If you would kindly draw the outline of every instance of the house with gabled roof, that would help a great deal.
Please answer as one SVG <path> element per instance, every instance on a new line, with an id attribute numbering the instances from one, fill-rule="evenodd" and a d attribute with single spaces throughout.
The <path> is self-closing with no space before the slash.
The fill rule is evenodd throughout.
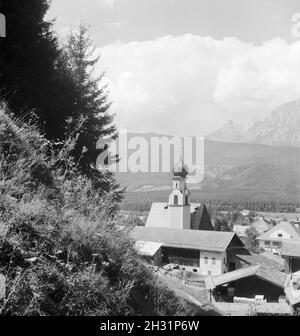
<path id="1" fill-rule="evenodd" d="M 229 254 L 231 262 L 236 264 L 234 268 L 231 267 L 230 270 L 242 268 L 254 265 L 260 265 L 263 267 L 272 271 L 284 272 L 285 268 L 284 263 L 284 259 L 277 255 L 268 252 L 257 254 L 250 251 L 247 248 L 241 247 L 230 248 Z M 271 259 L 270 255 L 273 256 Z"/>
<path id="2" fill-rule="evenodd" d="M 213 230 L 213 226 L 206 206 L 205 204 L 197 203 L 189 203 L 189 215 L 187 211 L 186 216 L 190 216 L 189 223 L 189 227 L 185 227 L 194 230 Z M 174 227 L 170 221 L 170 212 L 174 210 L 170 207 L 168 202 L 153 202 L 146 223 L 145 227 L 163 227 L 167 228 Z M 177 228 L 182 228 L 181 226 Z"/>
<path id="3" fill-rule="evenodd" d="M 266 232 L 256 238 L 260 248 L 266 251 L 271 252 L 275 254 L 281 254 L 282 244 L 284 242 L 300 242 L 300 233 L 298 229 L 291 223 L 286 221 L 282 221 L 276 225 Z"/>
<path id="4" fill-rule="evenodd" d="M 233 231 L 237 233 L 239 237 L 243 238 L 247 237 L 247 230 L 250 228 L 254 228 L 257 232 L 258 234 L 262 234 L 272 228 L 272 226 L 264 217 L 260 216 L 250 225 L 241 225 L 237 224 L 233 225 Z"/>
<path id="5" fill-rule="evenodd" d="M 284 289 L 289 285 L 289 279 L 285 273 L 268 268 L 261 264 L 257 264 L 242 268 L 223 274 L 215 276 L 209 276 L 205 278 L 206 288 L 210 290 L 215 301 L 222 301 L 233 302 L 235 297 L 241 298 L 245 298 L 254 300 L 259 295 L 267 302 L 278 302 L 279 298 L 285 296 Z"/>
<path id="6" fill-rule="evenodd" d="M 259 217 L 255 219 L 253 223 L 252 222 L 251 227 L 254 227 L 256 231 L 260 234 L 261 234 L 268 231 L 269 230 L 273 227 L 263 216 L 259 216 Z"/>
<path id="7" fill-rule="evenodd" d="M 146 227 L 136 226 L 131 232 L 131 237 L 136 241 L 140 241 L 153 242 L 162 244 L 161 248 L 163 263 L 171 263 L 178 264 L 181 269 L 206 275 L 217 275 L 227 272 L 230 262 L 228 256 L 228 252 L 234 247 L 240 247 L 245 246 L 235 233 L 231 232 L 224 232 L 200 230 L 164 228 L 154 227 Z"/>

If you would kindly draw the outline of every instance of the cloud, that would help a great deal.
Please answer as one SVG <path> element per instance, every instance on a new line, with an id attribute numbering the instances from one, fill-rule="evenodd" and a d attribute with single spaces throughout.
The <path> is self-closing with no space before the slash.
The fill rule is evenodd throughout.
<path id="1" fill-rule="evenodd" d="M 217 102 L 223 103 L 229 105 L 243 105 L 247 104 L 266 105 L 277 105 L 299 98 L 300 94 L 300 64 L 299 60 L 300 52 L 300 41 L 290 45 L 280 39 L 274 39 L 274 40 L 266 42 L 260 46 L 249 46 L 246 51 L 237 57 L 233 58 L 230 65 L 222 67 L 218 75 L 214 97 Z"/>
<path id="2" fill-rule="evenodd" d="M 103 7 L 114 8 L 116 1 L 117 0 L 98 0 L 101 6 L 102 5 Z"/>
<path id="3" fill-rule="evenodd" d="M 255 118 L 265 115 L 277 105 L 300 97 L 300 41 L 290 45 L 278 38 L 258 46 L 245 43 L 235 38 L 225 38 L 221 40 L 189 34 L 178 36 L 166 36 L 150 41 L 123 43 L 119 42 L 105 46 L 100 50 L 102 57 L 101 68 L 106 70 L 106 79 L 109 85 L 113 102 L 112 108 L 116 115 L 116 120 L 119 127 L 137 131 L 152 131 L 172 134 L 201 135 L 210 133 L 229 119 L 249 118 L 249 114 Z"/>
<path id="4" fill-rule="evenodd" d="M 118 29 L 123 27 L 127 25 L 128 23 L 128 21 L 124 20 L 122 21 L 108 22 L 104 23 L 104 26 L 115 29 Z"/>

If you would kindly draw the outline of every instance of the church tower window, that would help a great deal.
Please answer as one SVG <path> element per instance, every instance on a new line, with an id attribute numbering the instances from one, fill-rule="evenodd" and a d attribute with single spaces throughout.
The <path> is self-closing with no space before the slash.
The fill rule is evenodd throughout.
<path id="1" fill-rule="evenodd" d="M 176 194 L 174 197 L 174 205 L 178 205 L 178 197 Z"/>

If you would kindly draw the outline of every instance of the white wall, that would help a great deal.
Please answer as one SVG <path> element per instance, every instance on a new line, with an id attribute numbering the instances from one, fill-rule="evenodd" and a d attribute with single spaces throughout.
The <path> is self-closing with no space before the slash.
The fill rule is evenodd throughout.
<path id="1" fill-rule="evenodd" d="M 279 239 L 275 241 L 265 240 L 259 240 L 259 248 L 261 248 L 266 251 L 271 252 L 275 254 L 280 254 L 281 252 L 282 245 L 282 241 Z M 265 243 L 266 241 L 269 242 L 269 245 L 266 245 Z"/>
<path id="2" fill-rule="evenodd" d="M 227 270 L 226 266 L 227 262 L 226 254 L 225 252 L 221 253 L 208 251 L 200 251 L 200 264 L 201 274 L 209 275 L 209 273 L 212 275 L 218 275 L 223 273 Z M 213 263 L 213 258 L 215 258 L 215 263 Z M 207 264 L 206 261 L 205 263 L 206 259 L 205 257 L 207 257 Z M 225 262 L 224 264 L 224 260 L 225 258 Z"/>

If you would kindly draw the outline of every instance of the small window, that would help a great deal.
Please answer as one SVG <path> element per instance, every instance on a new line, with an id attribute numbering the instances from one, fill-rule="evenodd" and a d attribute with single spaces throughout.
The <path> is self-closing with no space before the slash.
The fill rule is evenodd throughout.
<path id="1" fill-rule="evenodd" d="M 279 242 L 273 242 L 273 246 L 275 247 L 279 247 Z"/>
<path id="2" fill-rule="evenodd" d="M 270 246 L 270 241 L 265 241 L 264 245 L 265 243 L 265 246 Z"/>
<path id="3" fill-rule="evenodd" d="M 278 238 L 282 238 L 284 236 L 282 234 L 278 234 Z"/>
<path id="4" fill-rule="evenodd" d="M 197 269 L 193 269 L 193 272 L 197 273 L 199 271 Z"/>
<path id="5" fill-rule="evenodd" d="M 226 259 L 224 257 L 223 262 L 223 264 L 226 265 Z"/>
<path id="6" fill-rule="evenodd" d="M 212 258 L 212 264 L 215 265 L 216 263 L 216 258 Z"/>
<path id="7" fill-rule="evenodd" d="M 204 260 L 205 264 L 208 264 L 208 257 L 205 257 Z"/>
<path id="8" fill-rule="evenodd" d="M 176 194 L 174 197 L 174 205 L 178 205 L 178 197 Z"/>

